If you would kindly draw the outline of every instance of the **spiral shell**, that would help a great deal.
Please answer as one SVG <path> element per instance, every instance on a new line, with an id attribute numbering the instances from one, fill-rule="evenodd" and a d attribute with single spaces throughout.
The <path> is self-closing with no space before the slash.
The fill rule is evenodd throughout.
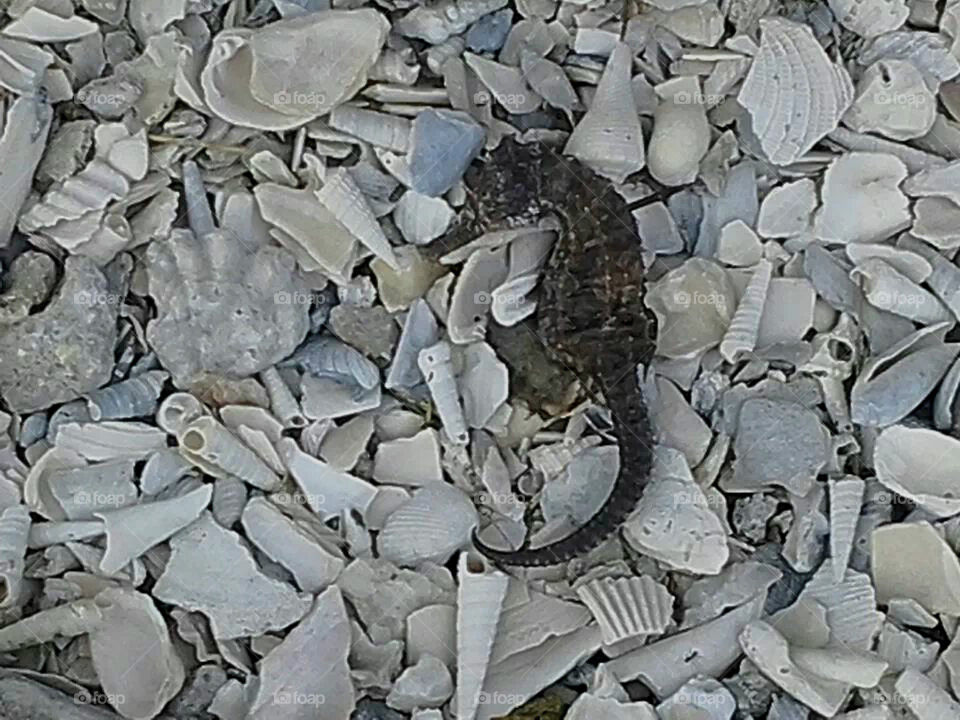
<path id="1" fill-rule="evenodd" d="M 636 636 L 662 634 L 670 624 L 674 598 L 665 587 L 648 576 L 637 577 L 600 578 L 581 585 L 577 590 L 579 597 L 590 610 L 600 627 L 605 644 L 610 645 Z"/>
<path id="2" fill-rule="evenodd" d="M 841 479 L 828 481 L 829 492 L 830 554 L 833 565 L 833 577 L 835 582 L 841 582 L 848 565 L 864 495 L 865 483 L 859 478 L 851 476 Z"/>
<path id="3" fill-rule="evenodd" d="M 213 488 L 212 505 L 211 509 L 215 520 L 223 527 L 230 528 L 239 520 L 246 504 L 248 495 L 246 487 L 243 482 L 232 476 L 226 476 L 215 481 Z"/>
<path id="4" fill-rule="evenodd" d="M 275 367 L 270 367 L 260 373 L 260 377 L 269 396 L 271 408 L 274 414 L 283 424 L 285 428 L 294 427 L 298 428 L 306 426 L 307 422 L 295 397 Z"/>
<path id="5" fill-rule="evenodd" d="M 426 382 L 447 436 L 456 444 L 465 445 L 468 441 L 466 421 L 453 371 L 450 344 L 445 341 L 441 341 L 419 352 L 418 363 Z"/>
<path id="6" fill-rule="evenodd" d="M 720 345 L 720 354 L 729 362 L 736 362 L 745 353 L 752 352 L 755 348 L 764 307 L 771 279 L 772 265 L 769 260 L 761 260 L 754 272 Z"/>
<path id="7" fill-rule="evenodd" d="M 185 426 L 177 436 L 180 450 L 185 457 L 205 472 L 216 477 L 232 475 L 254 486 L 267 491 L 275 490 L 280 484 L 280 479 L 256 453 L 245 445 L 226 428 L 211 417 L 205 416 L 196 419 Z"/>
<path id="8" fill-rule="evenodd" d="M 169 377 L 166 371 L 153 370 L 112 385 L 100 389 L 86 395 L 86 399 L 91 419 L 98 421 L 103 420 L 126 419 L 151 415 L 157 410 L 157 401 L 164 384 Z"/>

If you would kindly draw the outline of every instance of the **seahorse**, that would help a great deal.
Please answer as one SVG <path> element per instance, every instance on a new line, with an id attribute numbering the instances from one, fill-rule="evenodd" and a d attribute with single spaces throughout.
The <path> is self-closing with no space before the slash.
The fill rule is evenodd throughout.
<path id="1" fill-rule="evenodd" d="M 533 332 L 542 340 L 550 357 L 577 375 L 583 388 L 601 393 L 613 415 L 613 433 L 620 445 L 621 470 L 606 501 L 593 517 L 566 537 L 545 545 L 513 551 L 498 550 L 473 535 L 476 549 L 498 565 L 543 566 L 565 562 L 591 551 L 616 531 L 637 505 L 651 468 L 653 441 L 649 417 L 637 376 L 637 364 L 653 357 L 654 320 L 643 304 L 645 268 L 631 210 L 663 196 L 663 189 L 635 204 L 628 204 L 610 183 L 585 166 L 541 142 L 521 144 L 507 138 L 498 148 L 474 164 L 466 175 L 469 202 L 460 221 L 460 235 L 467 237 L 506 227 L 531 224 L 551 214 L 560 221 L 561 230 L 542 274 L 537 313 L 527 321 L 526 331 Z"/>

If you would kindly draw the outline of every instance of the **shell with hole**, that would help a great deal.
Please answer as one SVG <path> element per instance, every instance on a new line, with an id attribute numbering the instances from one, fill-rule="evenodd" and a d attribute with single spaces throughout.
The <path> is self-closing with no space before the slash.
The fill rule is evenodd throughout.
<path id="1" fill-rule="evenodd" d="M 211 417 L 205 416 L 196 419 L 184 426 L 177 436 L 180 451 L 185 458 L 205 472 L 215 477 L 234 476 L 258 488 L 268 491 L 276 490 L 280 485 L 281 479 L 259 456 L 236 437 L 224 426 Z"/>

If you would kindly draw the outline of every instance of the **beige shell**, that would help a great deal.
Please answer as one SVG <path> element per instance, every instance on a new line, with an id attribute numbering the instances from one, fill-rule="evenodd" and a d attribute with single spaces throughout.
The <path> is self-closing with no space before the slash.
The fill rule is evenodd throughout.
<path id="1" fill-rule="evenodd" d="M 605 644 L 610 645 L 632 637 L 662 634 L 670 624 L 674 598 L 664 586 L 645 575 L 640 577 L 600 578 L 581 585 L 577 590 L 579 597 L 587 606 L 600 626 Z"/>

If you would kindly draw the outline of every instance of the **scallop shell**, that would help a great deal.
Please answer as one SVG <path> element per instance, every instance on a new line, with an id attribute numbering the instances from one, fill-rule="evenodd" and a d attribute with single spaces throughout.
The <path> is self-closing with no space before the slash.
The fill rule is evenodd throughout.
<path id="1" fill-rule="evenodd" d="M 22 583 L 28 539 L 31 523 L 29 512 L 25 505 L 15 505 L 5 509 L 0 516 L 0 608 L 5 609 L 16 605 L 21 595 Z"/>
<path id="2" fill-rule="evenodd" d="M 211 510 L 214 518 L 222 527 L 231 528 L 240 518 L 247 501 L 248 494 L 245 484 L 233 476 L 227 476 L 214 481 Z"/>
<path id="3" fill-rule="evenodd" d="M 189 460 L 207 473 L 217 477 L 234 476 L 254 486 L 267 491 L 274 490 L 280 485 L 280 478 L 256 453 L 245 445 L 225 427 L 211 417 L 200 417 L 185 425 L 177 435 L 180 452 Z"/>
<path id="4" fill-rule="evenodd" d="M 672 621 L 673 597 L 666 588 L 648 576 L 637 577 L 600 578 L 581 585 L 577 590 L 579 597 L 590 610 L 601 629 L 605 645 L 611 645 L 626 639 L 644 635 L 658 635 L 664 633 Z"/>
<path id="5" fill-rule="evenodd" d="M 307 422 L 301 411 L 300 407 L 293 394 L 274 366 L 260 372 L 260 378 L 270 398 L 271 408 L 274 414 L 282 423 L 285 428 L 300 428 L 306 426 Z"/>
<path id="6" fill-rule="evenodd" d="M 752 352 L 756 346 L 761 320 L 771 279 L 772 263 L 767 260 L 761 260 L 757 265 L 734 314 L 729 327 L 720 344 L 720 354 L 729 362 L 736 362 L 744 354 Z"/>
<path id="7" fill-rule="evenodd" d="M 633 95 L 631 80 L 633 51 L 621 41 L 616 46 L 610 56 L 590 107 L 575 128 L 564 149 L 564 153 L 575 157 L 599 174 L 617 183 L 623 183 L 628 175 L 643 168 L 645 163 L 645 156 L 642 130 Z"/>
<path id="8" fill-rule="evenodd" d="M 889 489 L 913 501 L 928 512 L 938 517 L 949 517 L 960 513 L 960 498 L 957 491 L 956 469 L 960 467 L 960 441 L 948 435 L 925 428 L 913 428 L 900 425 L 895 425 L 885 429 L 876 439 L 873 452 L 873 461 L 878 480 Z"/>
<path id="9" fill-rule="evenodd" d="M 442 0 L 434 4 L 416 7 L 395 23 L 394 30 L 404 36 L 423 39 L 433 45 L 442 43 L 452 36 L 460 35 L 471 25 L 482 17 L 508 5 L 508 0 Z"/>
<path id="10" fill-rule="evenodd" d="M 749 111 L 753 121 L 753 128 L 768 159 L 778 165 L 786 165 L 796 161 L 828 133 L 836 128 L 853 99 L 853 86 L 846 69 L 832 63 L 808 26 L 781 18 L 766 18 L 760 21 L 761 43 L 738 97 L 739 103 Z"/>
<path id="11" fill-rule="evenodd" d="M 454 552 L 468 545 L 472 531 L 478 524 L 477 512 L 470 498 L 462 491 L 446 483 L 433 483 L 416 492 L 412 498 L 402 505 L 389 516 L 378 538 L 378 544 L 381 556 L 400 566 L 416 566 L 426 562 L 445 563 Z"/>
<path id="12" fill-rule="evenodd" d="M 418 364 L 426 382 L 447 436 L 456 444 L 465 445 L 468 441 L 467 425 L 453 369 L 450 343 L 441 341 L 421 350 L 418 356 Z"/>
<path id="13" fill-rule="evenodd" d="M 164 384 L 169 377 L 168 372 L 153 370 L 85 395 L 91 419 L 97 421 L 123 419 L 153 415 L 157 408 L 157 401 Z"/>
<path id="14" fill-rule="evenodd" d="M 474 720 L 481 698 L 483 686 L 510 577 L 498 570 L 487 567 L 483 559 L 465 552 L 460 555 L 458 566 L 457 639 L 457 716 L 459 720 Z"/>
<path id="15" fill-rule="evenodd" d="M 848 565 L 857 524 L 861 510 L 865 486 L 864 481 L 854 476 L 850 476 L 837 480 L 829 479 L 830 556 L 832 560 L 834 582 L 841 582 Z"/>

